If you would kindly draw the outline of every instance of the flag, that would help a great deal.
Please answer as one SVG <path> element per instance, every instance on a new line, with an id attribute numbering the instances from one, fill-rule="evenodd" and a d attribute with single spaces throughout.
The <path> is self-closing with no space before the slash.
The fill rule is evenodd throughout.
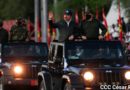
<path id="1" fill-rule="evenodd" d="M 76 9 L 75 16 L 75 21 L 77 25 L 79 23 L 78 12 Z"/>
<path id="2" fill-rule="evenodd" d="M 105 35 L 106 40 L 110 40 L 110 35 L 108 30 L 108 26 L 105 14 L 104 9 L 103 7 L 102 11 L 103 23 L 107 30 L 106 34 Z"/>
<path id="3" fill-rule="evenodd" d="M 56 32 L 56 28 L 52 28 L 52 30 L 50 31 L 52 31 L 51 35 L 52 35 L 51 41 L 56 40 L 56 34 L 57 36 Z M 53 16 L 53 18 L 53 24 L 55 21 Z"/>
<path id="4" fill-rule="evenodd" d="M 122 23 L 120 11 L 120 0 L 118 0 L 118 19 L 119 31 L 119 38 L 121 42 L 123 38 Z"/>
<path id="5" fill-rule="evenodd" d="M 39 18 L 36 19 L 38 19 L 37 22 L 37 34 L 38 42 L 41 42 L 41 24 Z"/>
<path id="6" fill-rule="evenodd" d="M 85 11 L 82 11 L 82 20 L 83 22 L 86 18 L 86 16 Z"/>
<path id="7" fill-rule="evenodd" d="M 48 37 L 47 35 L 48 39 L 48 44 L 49 46 L 50 42 L 56 39 L 56 29 L 55 28 L 51 28 L 49 24 L 48 25 Z M 53 16 L 52 19 L 53 24 L 55 22 L 53 12 L 51 12 L 51 11 L 47 14 Z M 49 17 L 49 16 L 48 15 L 48 17 Z"/>
<path id="8" fill-rule="evenodd" d="M 52 37 L 53 35 L 52 40 L 56 40 L 56 34 L 57 36 L 56 32 L 56 28 L 53 28 L 52 31 Z"/>
<path id="9" fill-rule="evenodd" d="M 30 33 L 31 30 L 31 24 L 30 17 L 28 17 L 27 28 Z"/>
<path id="10" fill-rule="evenodd" d="M 11 27 L 14 25 L 16 20 L 4 20 L 3 23 L 3 27 L 8 31 L 10 31 Z"/>
<path id="11" fill-rule="evenodd" d="M 96 5 L 96 18 L 98 21 L 99 18 L 99 16 L 98 13 L 99 15 L 98 11 L 98 7 Z"/>
<path id="12" fill-rule="evenodd" d="M 30 18 L 31 17 L 28 17 L 27 28 L 29 36 L 29 39 L 34 40 L 34 35 L 35 37 L 34 32 L 34 26 L 31 21 Z"/>
<path id="13" fill-rule="evenodd" d="M 48 23 L 48 33 L 47 37 L 48 45 L 49 46 L 51 41 L 51 37 L 50 30 L 51 32 L 50 27 L 50 25 Z"/>

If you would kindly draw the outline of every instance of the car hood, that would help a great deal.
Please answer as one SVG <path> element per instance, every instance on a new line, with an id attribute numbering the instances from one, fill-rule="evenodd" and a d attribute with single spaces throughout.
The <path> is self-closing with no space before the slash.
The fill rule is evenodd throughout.
<path id="1" fill-rule="evenodd" d="M 38 62 L 47 61 L 47 58 L 45 57 L 6 57 L 2 58 L 2 63 L 9 62 L 7 63 L 11 63 L 14 62 L 12 63 L 17 62 L 22 62 L 27 63 L 34 62 Z"/>
<path id="2" fill-rule="evenodd" d="M 84 68 L 75 67 L 71 66 L 69 68 L 68 66 L 68 71 L 72 72 L 78 75 L 79 75 L 80 71 Z"/>

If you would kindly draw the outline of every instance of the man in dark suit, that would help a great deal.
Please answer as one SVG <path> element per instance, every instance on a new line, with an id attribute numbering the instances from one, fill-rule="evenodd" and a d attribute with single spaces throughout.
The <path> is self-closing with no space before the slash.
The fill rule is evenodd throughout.
<path id="1" fill-rule="evenodd" d="M 50 15 L 49 19 L 49 23 L 52 28 L 58 28 L 59 32 L 59 37 L 58 41 L 62 42 L 68 40 L 73 40 L 74 39 L 74 35 L 77 29 L 77 25 L 72 19 L 72 11 L 69 9 L 65 10 L 64 13 L 63 20 L 60 21 L 56 23 L 52 22 L 52 18 Z"/>

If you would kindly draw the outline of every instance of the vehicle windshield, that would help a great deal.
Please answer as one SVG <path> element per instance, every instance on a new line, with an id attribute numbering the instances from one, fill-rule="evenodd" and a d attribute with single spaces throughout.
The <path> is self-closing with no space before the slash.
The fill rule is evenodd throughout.
<path id="1" fill-rule="evenodd" d="M 2 56 L 5 57 L 46 57 L 48 54 L 47 46 L 44 44 L 39 44 L 41 43 L 37 44 L 6 44 L 2 46 Z"/>
<path id="2" fill-rule="evenodd" d="M 117 60 L 122 59 L 124 58 L 122 45 L 121 44 L 120 42 L 116 42 L 98 41 L 100 42 L 96 41 L 97 42 L 93 41 L 89 41 L 87 42 L 83 42 L 71 43 L 67 43 L 66 46 L 66 58 L 69 60 L 93 60 L 98 59 L 111 60 L 115 59 Z"/>

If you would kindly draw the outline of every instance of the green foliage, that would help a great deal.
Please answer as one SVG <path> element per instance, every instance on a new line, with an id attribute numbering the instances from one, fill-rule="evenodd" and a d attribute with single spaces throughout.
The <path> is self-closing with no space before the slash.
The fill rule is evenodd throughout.
<path id="1" fill-rule="evenodd" d="M 63 0 L 59 2 L 57 6 L 58 10 L 60 14 L 63 14 L 63 11 L 68 8 L 72 9 L 73 11 L 78 10 L 82 10 L 82 9 L 85 5 L 83 2 L 83 0 L 72 0 L 74 1 L 68 0 Z"/>
<path id="2" fill-rule="evenodd" d="M 122 5 L 124 9 L 125 8 L 126 11 L 125 14 L 129 19 L 130 15 L 130 0 L 120 0 L 121 7 Z M 115 3 L 118 4 L 118 3 L 119 2 Z M 119 0 L 117 0 L 117 1 L 118 1 Z"/>
<path id="3" fill-rule="evenodd" d="M 120 0 L 120 1 L 125 8 L 129 8 L 130 6 L 130 0 Z"/>
<path id="4" fill-rule="evenodd" d="M 94 0 L 96 1 L 92 0 L 84 0 L 86 5 L 87 5 L 92 12 L 95 12 L 96 7 L 100 10 L 98 11 L 102 10 L 102 8 L 108 5 L 108 0 Z"/>
<path id="5" fill-rule="evenodd" d="M 62 15 L 64 10 L 64 9 L 69 8 L 71 8 L 73 11 L 78 10 L 80 15 L 82 11 L 85 7 L 86 6 L 87 6 L 89 10 L 95 14 L 96 10 L 97 7 L 98 9 L 99 14 L 101 14 L 102 9 L 104 6 L 106 13 L 107 13 L 110 7 L 111 3 L 112 0 L 57 0 L 59 1 L 57 7 L 58 11 L 56 12 L 60 15 Z M 52 7 L 52 10 L 54 10 L 54 7 Z"/>
<path id="6" fill-rule="evenodd" d="M 56 13 L 60 16 L 57 17 L 61 17 L 63 13 L 64 9 L 69 8 L 71 8 L 73 11 L 78 10 L 80 15 L 82 10 L 83 10 L 85 6 L 89 6 L 87 7 L 90 9 L 94 14 L 96 10 L 96 6 L 98 9 L 100 14 L 103 6 L 107 9 L 105 11 L 107 12 L 109 9 L 110 4 L 112 0 L 57 0 L 58 2 L 58 3 L 56 7 L 58 8 L 54 8 L 53 2 L 55 1 L 53 0 L 47 0 L 48 2 L 48 4 L 49 10 L 53 10 L 57 12 Z M 33 18 L 34 14 L 34 0 L 0 0 L 0 18 L 5 19 L 14 19 L 21 16 L 26 18 L 29 17 Z M 128 0 L 123 0 L 126 1 L 130 1 Z"/>
<path id="7" fill-rule="evenodd" d="M 5 0 L 7 1 L 3 0 L 0 0 L 0 18 L 7 19 L 12 19 L 17 18 L 21 16 L 23 17 L 27 17 L 31 15 L 33 15 L 34 9 L 34 1 L 32 0 Z"/>

